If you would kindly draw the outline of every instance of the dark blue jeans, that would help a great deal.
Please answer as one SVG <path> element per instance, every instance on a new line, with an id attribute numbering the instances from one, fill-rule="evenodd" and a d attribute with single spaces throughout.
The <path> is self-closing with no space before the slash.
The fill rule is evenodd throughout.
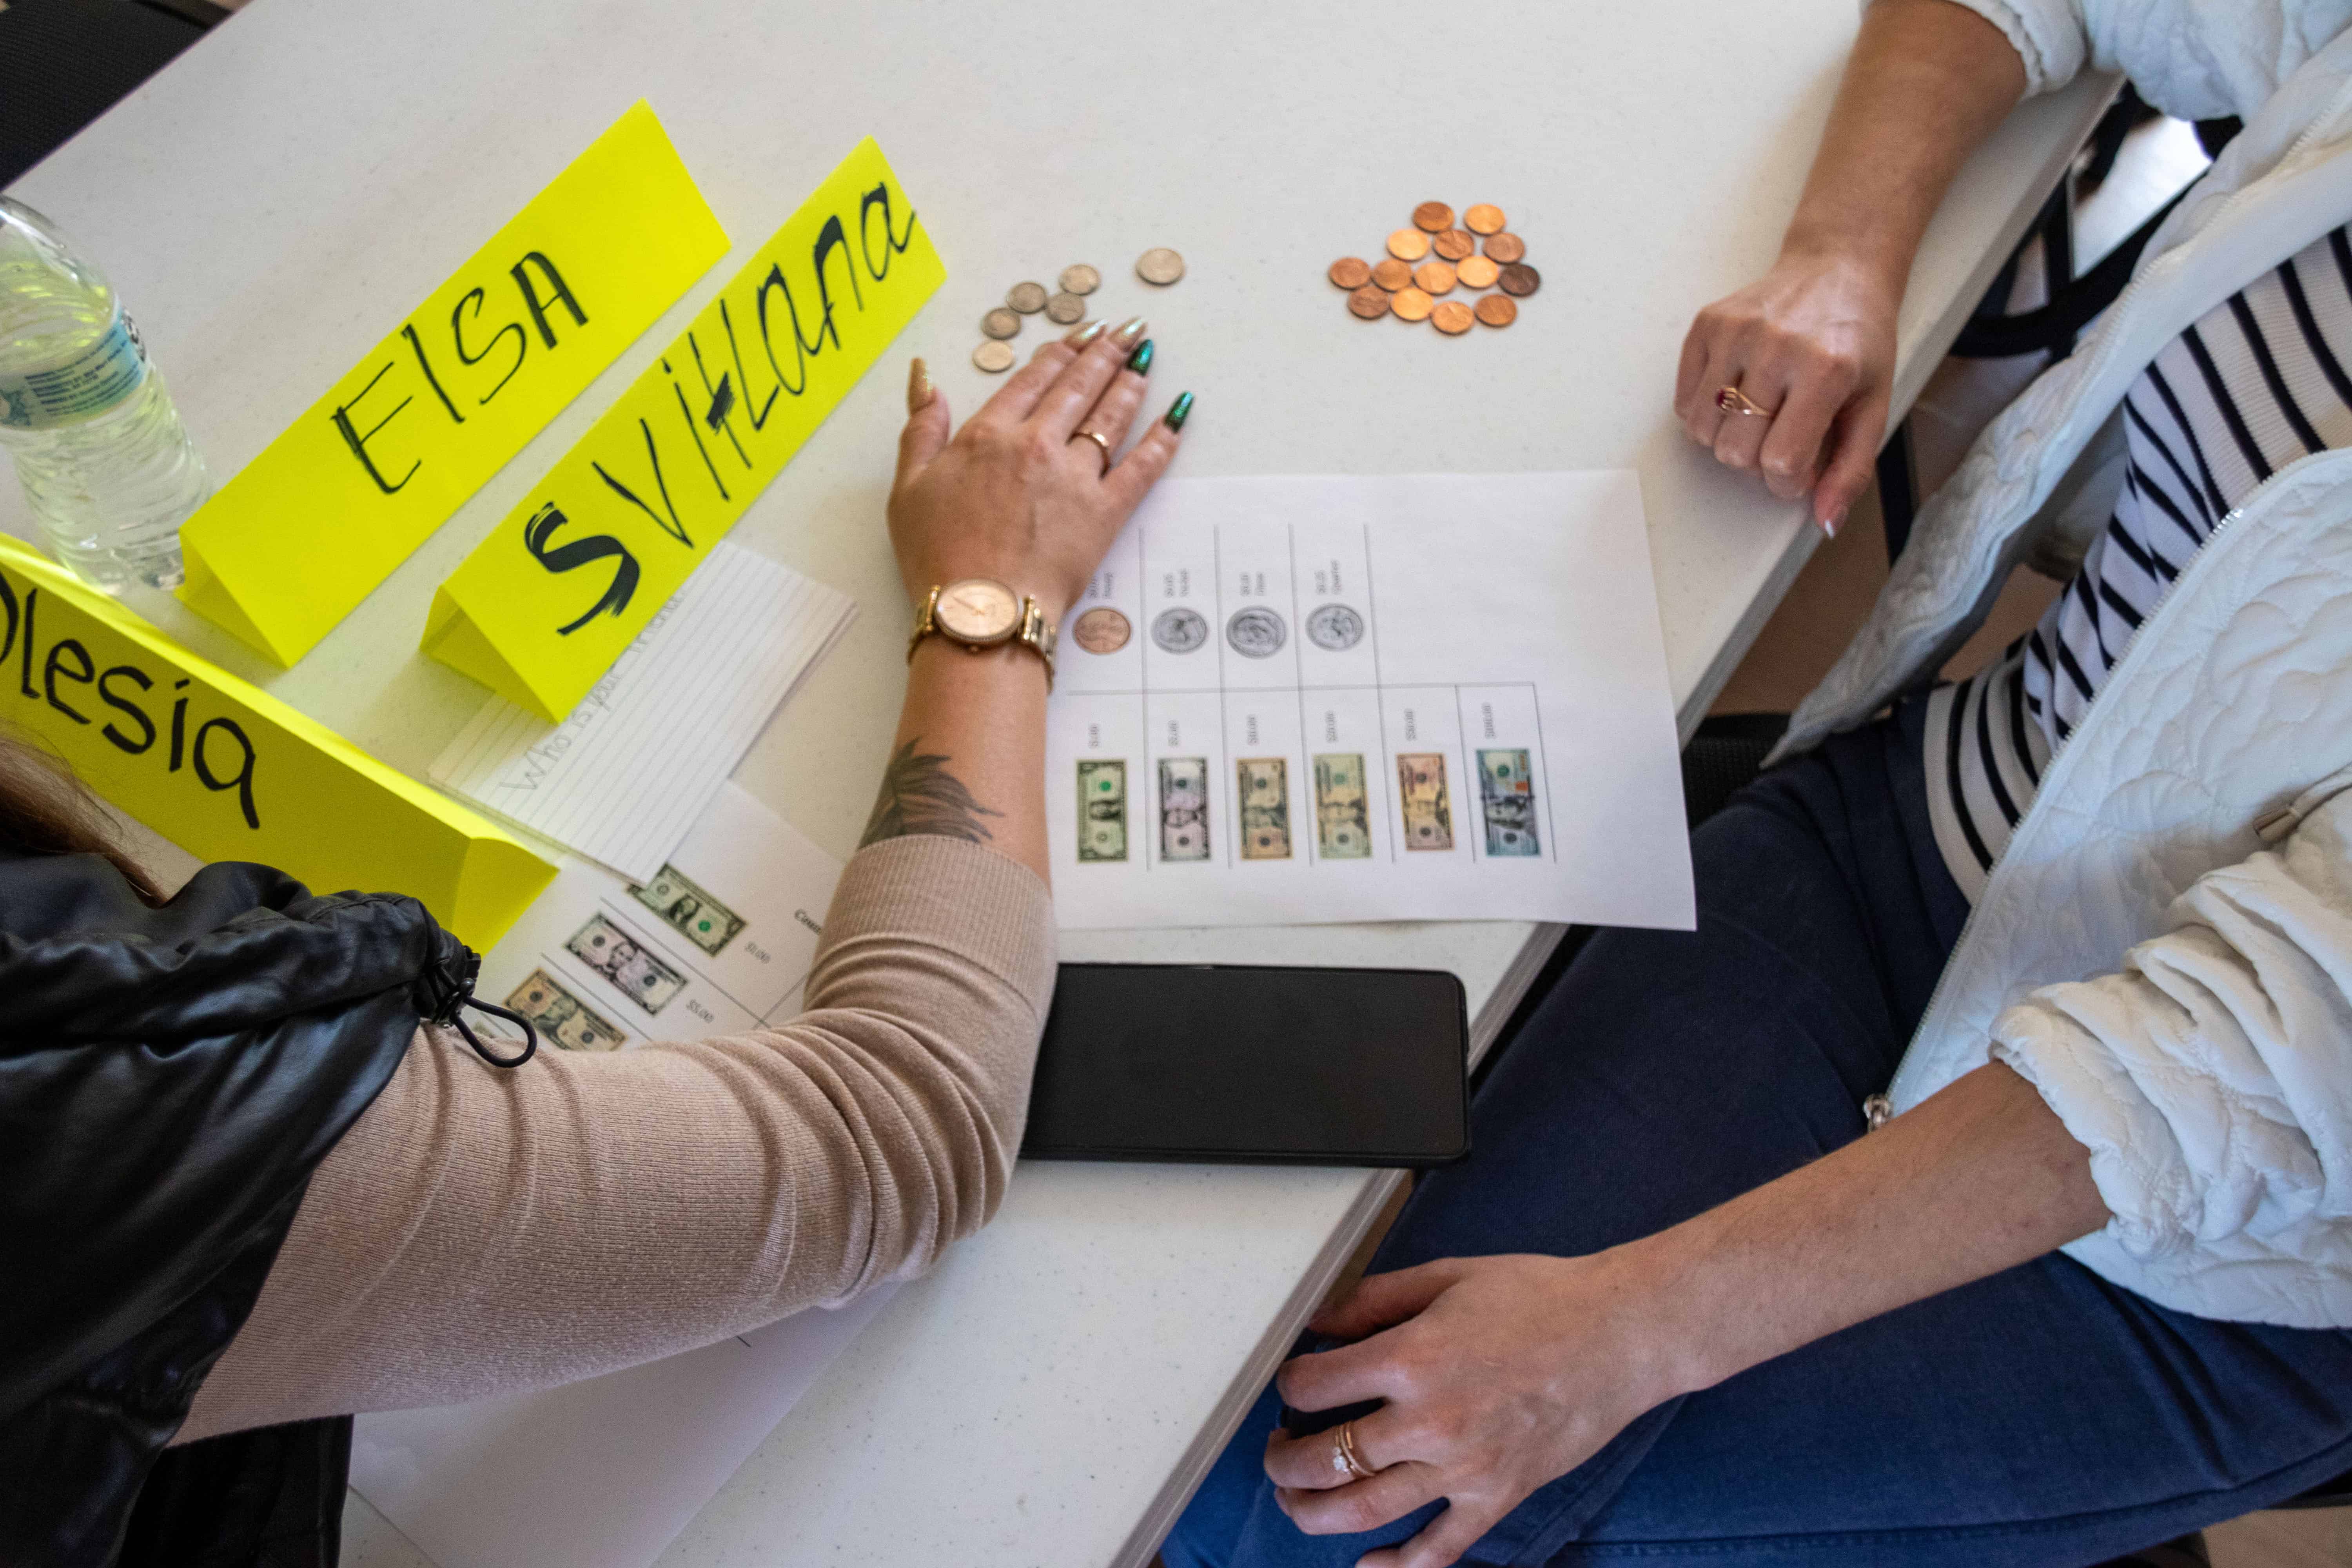
<path id="1" fill-rule="evenodd" d="M 1607 1560 L 1816 1568 L 2089 1564 L 2287 1498 L 2352 1468 L 2352 1333 L 2225 1323 L 2164 1310 L 2054 1254 L 1834 1334 L 1645 1415 L 1584 1465 L 1541 1489 L 1480 1542 L 1467 1561 L 1520 1568 Z M 1444 1257 L 1513 1252 L 1582 1255 L 1657 1231 L 1818 1157 L 1862 1133 L 1861 1100 L 1885 1087 L 1957 937 L 1967 906 L 1936 855 L 1927 816 L 1916 706 L 1757 780 L 1695 836 L 1699 927 L 1694 933 L 1608 931 L 1591 941 L 1494 1071 L 1475 1103 L 1471 1158 L 1424 1178 L 1371 1265 L 1377 1272 Z M 1260 1458 L 1280 1407 L 1269 1390 L 1213 1470 L 1162 1552 L 1170 1568 L 1339 1568 L 1420 1530 L 1442 1502 L 1374 1533 L 1318 1538 L 1298 1532 L 1276 1506 Z"/>

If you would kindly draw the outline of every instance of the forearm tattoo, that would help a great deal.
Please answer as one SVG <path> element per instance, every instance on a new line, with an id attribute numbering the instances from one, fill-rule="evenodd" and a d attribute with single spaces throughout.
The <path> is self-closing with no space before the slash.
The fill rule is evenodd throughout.
<path id="1" fill-rule="evenodd" d="M 908 741 L 890 760 L 859 847 L 892 838 L 916 835 L 941 836 L 978 843 L 993 838 L 980 818 L 1003 816 L 981 805 L 961 781 L 947 770 L 945 754 L 917 753 L 918 738 Z"/>

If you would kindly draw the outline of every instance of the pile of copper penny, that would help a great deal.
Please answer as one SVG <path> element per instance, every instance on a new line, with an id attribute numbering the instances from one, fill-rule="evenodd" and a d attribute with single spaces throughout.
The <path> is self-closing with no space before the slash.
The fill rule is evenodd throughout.
<path id="1" fill-rule="evenodd" d="M 1509 327 L 1517 319 L 1517 300 L 1535 294 L 1542 282 L 1537 270 L 1525 263 L 1526 244 L 1510 231 L 1503 210 L 1487 203 L 1471 205 L 1459 216 L 1445 203 L 1428 200 L 1413 209 L 1412 225 L 1389 235 L 1384 258 L 1375 265 L 1351 256 L 1334 262 L 1326 275 L 1333 285 L 1348 292 L 1348 309 L 1359 319 L 1376 320 L 1391 314 L 1411 323 L 1427 321 L 1445 335 L 1463 335 L 1476 322 L 1496 329 Z M 1473 302 L 1450 298 L 1459 288 L 1479 295 Z"/>

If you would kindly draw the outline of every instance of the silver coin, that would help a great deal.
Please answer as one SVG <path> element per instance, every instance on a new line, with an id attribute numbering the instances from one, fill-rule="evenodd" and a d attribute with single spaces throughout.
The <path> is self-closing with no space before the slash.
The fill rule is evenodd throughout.
<path id="1" fill-rule="evenodd" d="M 1091 266 L 1084 264 L 1074 264 L 1063 269 L 1057 279 L 1059 287 L 1065 292 L 1082 296 L 1091 294 L 1099 287 L 1100 279 L 1098 271 Z"/>
<path id="2" fill-rule="evenodd" d="M 1172 654 L 1189 653 L 1203 646 L 1209 636 L 1209 626 L 1204 616 L 1190 607 L 1177 606 L 1162 612 L 1154 621 L 1151 631 L 1154 642 L 1166 652 Z"/>
<path id="3" fill-rule="evenodd" d="M 1048 292 L 1043 284 L 1033 281 L 1024 281 L 1017 284 L 1008 291 L 1005 303 L 1013 310 L 1023 314 L 1031 314 L 1041 310 L 1047 301 Z"/>
<path id="4" fill-rule="evenodd" d="M 1056 323 L 1066 325 L 1079 321 L 1087 313 L 1087 304 L 1079 295 L 1065 291 L 1055 295 L 1047 301 L 1045 310 L 1048 319 Z"/>
<path id="5" fill-rule="evenodd" d="M 1276 612 L 1262 606 L 1250 606 L 1236 612 L 1229 620 L 1225 634 L 1228 644 L 1239 654 L 1251 658 L 1267 658 L 1279 651 L 1286 640 L 1286 625 Z"/>
<path id="6" fill-rule="evenodd" d="M 1013 310 L 1001 307 L 992 309 L 984 314 L 981 325 L 983 334 L 989 338 L 1000 340 L 1009 339 L 1018 334 L 1022 327 L 1021 316 Z"/>
<path id="7" fill-rule="evenodd" d="M 1166 286 L 1176 282 L 1185 275 L 1185 263 L 1180 253 L 1169 247 L 1157 247 L 1145 251 L 1136 265 L 1137 273 L 1144 281 L 1160 286 Z"/>
<path id="8" fill-rule="evenodd" d="M 1361 616 L 1350 607 L 1342 604 L 1333 603 L 1320 606 L 1309 614 L 1305 624 L 1310 639 L 1319 647 L 1331 651 L 1345 651 L 1360 640 L 1366 626 Z"/>
<path id="9" fill-rule="evenodd" d="M 999 341 L 990 340 L 979 344 L 972 355 L 972 363 L 982 371 L 990 374 L 1000 374 L 1008 370 L 1014 364 L 1017 356 L 1008 344 Z"/>

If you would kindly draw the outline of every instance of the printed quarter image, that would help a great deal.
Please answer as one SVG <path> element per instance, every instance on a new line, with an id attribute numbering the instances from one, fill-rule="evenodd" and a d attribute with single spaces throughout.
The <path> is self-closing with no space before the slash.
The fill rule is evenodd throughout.
<path id="1" fill-rule="evenodd" d="M 1453 827 L 1445 778 L 1445 759 L 1443 753 L 1400 753 L 1397 759 L 1400 788 L 1400 803 L 1406 848 L 1416 851 L 1450 850 L 1454 847 Z"/>
<path id="2" fill-rule="evenodd" d="M 1313 758 L 1317 811 L 1318 847 L 1321 857 L 1328 859 L 1368 858 L 1371 854 L 1364 756 L 1357 753 L 1323 753 Z"/>
<path id="3" fill-rule="evenodd" d="M 1118 759 L 1085 759 L 1076 763 L 1079 821 L 1078 857 L 1081 863 L 1121 862 L 1128 858 L 1126 776 L 1125 762 Z"/>
<path id="4" fill-rule="evenodd" d="M 1540 853 L 1535 821 L 1535 809 L 1528 752 L 1522 749 L 1489 749 L 1477 752 L 1486 853 L 1496 857 L 1535 857 Z"/>
<path id="5" fill-rule="evenodd" d="M 598 914 L 567 942 L 567 949 L 608 980 L 648 1014 L 657 1014 L 686 984 L 685 976 L 649 952 L 603 915 Z"/>
<path id="6" fill-rule="evenodd" d="M 1245 859 L 1288 859 L 1292 853 L 1286 777 L 1286 760 L 1282 758 L 1241 759 L 1236 763 L 1242 836 L 1241 856 Z"/>
<path id="7" fill-rule="evenodd" d="M 505 1006 L 529 1020 L 542 1037 L 561 1048 L 580 1051 L 608 1051 L 619 1049 L 626 1040 L 623 1032 L 550 976 L 544 969 L 535 969 L 530 977 L 506 998 Z"/>
<path id="8" fill-rule="evenodd" d="M 1261 659 L 1270 658 L 1282 648 L 1287 638 L 1286 626 L 1280 615 L 1269 608 L 1253 605 L 1239 610 L 1229 619 L 1226 630 L 1227 642 L 1236 653 L 1251 658 Z"/>
<path id="9" fill-rule="evenodd" d="M 651 883 L 632 889 L 635 898 L 706 952 L 718 955 L 744 927 L 744 920 L 671 866 L 665 864 Z"/>
<path id="10" fill-rule="evenodd" d="M 1179 655 L 1195 651 L 1205 644 L 1209 636 L 1209 621 L 1196 610 L 1180 605 L 1163 611 L 1154 621 L 1151 631 L 1152 639 L 1164 652 Z"/>
<path id="11" fill-rule="evenodd" d="M 1158 763 L 1160 797 L 1160 858 L 1163 861 L 1204 861 L 1211 856 L 1207 820 L 1208 764 L 1206 758 L 1161 758 Z"/>
<path id="12" fill-rule="evenodd" d="M 1323 605 L 1309 613 L 1306 623 L 1308 637 L 1318 646 L 1328 651 L 1344 651 L 1355 646 L 1361 638 L 1365 630 L 1365 621 L 1354 609 L 1344 604 L 1331 603 Z"/>

